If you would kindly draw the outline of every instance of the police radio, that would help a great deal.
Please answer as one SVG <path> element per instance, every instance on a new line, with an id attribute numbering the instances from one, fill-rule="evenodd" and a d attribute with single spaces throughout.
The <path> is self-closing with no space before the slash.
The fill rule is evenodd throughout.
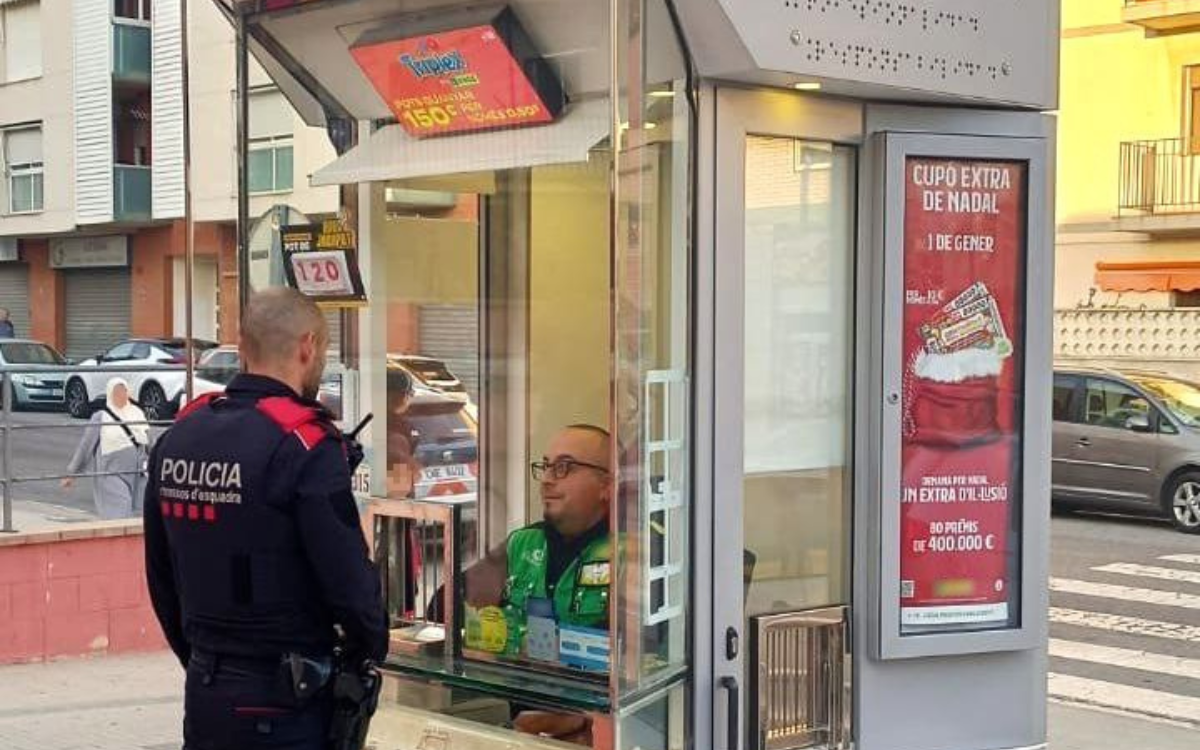
<path id="1" fill-rule="evenodd" d="M 350 433 L 343 433 L 343 439 L 346 452 L 346 456 L 350 471 L 353 474 L 365 456 L 364 450 L 361 444 L 357 438 L 363 429 L 370 423 L 373 418 L 373 413 L 368 413 L 355 427 Z"/>
<path id="2" fill-rule="evenodd" d="M 373 419 L 373 413 L 368 413 L 355 427 L 352 431 L 346 435 L 347 439 L 357 441 L 357 437 L 361 432 Z"/>

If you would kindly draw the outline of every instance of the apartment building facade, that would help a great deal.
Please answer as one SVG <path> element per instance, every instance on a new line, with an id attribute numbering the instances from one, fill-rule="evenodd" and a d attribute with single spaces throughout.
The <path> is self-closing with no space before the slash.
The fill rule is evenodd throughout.
<path id="1" fill-rule="evenodd" d="M 1200 0 L 1063 0 L 1057 198 L 1056 354 L 1060 359 L 1107 365 L 1149 367 L 1200 377 L 1200 201 Z"/>
<path id="2" fill-rule="evenodd" d="M 183 4 L 178 0 L 0 0 L 0 134 L 3 175 L 0 187 L 0 307 L 8 308 L 19 335 L 47 341 L 75 359 L 90 356 L 129 336 L 183 335 L 185 329 L 184 260 L 186 242 L 184 116 L 190 110 L 192 216 L 194 220 L 193 332 L 197 337 L 228 341 L 236 335 L 237 296 L 236 223 L 236 176 L 233 30 L 213 3 L 188 2 L 188 111 L 184 107 Z M 336 155 L 323 129 L 306 127 L 259 67 L 251 63 L 249 180 L 252 218 L 284 205 L 309 217 L 327 216 L 338 210 L 337 188 L 308 188 L 307 174 Z"/>

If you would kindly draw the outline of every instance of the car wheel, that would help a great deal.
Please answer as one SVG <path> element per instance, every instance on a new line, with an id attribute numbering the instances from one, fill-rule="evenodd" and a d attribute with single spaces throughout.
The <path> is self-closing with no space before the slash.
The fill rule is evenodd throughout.
<path id="1" fill-rule="evenodd" d="M 1185 533 L 1200 534 L 1200 472 L 1185 472 L 1174 479 L 1169 486 L 1166 496 L 1166 503 L 1170 518 L 1176 529 Z"/>
<path id="2" fill-rule="evenodd" d="M 157 383 L 151 382 L 142 387 L 140 398 L 140 405 L 148 420 L 164 420 L 170 418 L 170 407 L 163 390 Z"/>
<path id="3" fill-rule="evenodd" d="M 67 411 L 72 417 L 81 419 L 89 417 L 89 401 L 86 387 L 82 381 L 78 379 L 68 381 L 65 391 L 65 400 Z"/>

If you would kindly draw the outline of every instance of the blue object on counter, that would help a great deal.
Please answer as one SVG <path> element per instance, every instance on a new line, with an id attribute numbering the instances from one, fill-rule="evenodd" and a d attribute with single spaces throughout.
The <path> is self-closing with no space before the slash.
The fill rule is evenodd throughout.
<path id="1" fill-rule="evenodd" d="M 539 597 L 531 597 L 527 600 L 526 607 L 527 615 L 531 617 L 540 617 L 554 619 L 555 616 L 553 603 L 549 598 Z"/>
<path id="2" fill-rule="evenodd" d="M 609 633 L 605 630 L 567 625 L 563 625 L 559 631 L 559 661 L 566 666 L 587 671 L 608 671 L 610 667 L 610 658 L 611 648 Z"/>
<path id="3" fill-rule="evenodd" d="M 529 598 L 526 607 L 526 624 L 525 649 L 528 659 L 552 662 L 558 661 L 559 639 L 558 627 L 554 617 L 554 609 L 551 600 L 544 598 Z"/>

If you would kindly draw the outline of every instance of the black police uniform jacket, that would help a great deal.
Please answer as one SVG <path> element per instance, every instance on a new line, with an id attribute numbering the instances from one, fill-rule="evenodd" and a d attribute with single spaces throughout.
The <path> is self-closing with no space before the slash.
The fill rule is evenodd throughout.
<path id="1" fill-rule="evenodd" d="M 330 654 L 335 642 L 335 624 L 342 627 L 350 648 L 358 655 L 379 660 L 387 654 L 388 635 L 378 573 L 368 558 L 341 437 L 318 404 L 300 399 L 288 386 L 267 377 L 242 374 L 234 378 L 223 396 L 195 402 L 160 439 L 151 454 L 144 509 L 147 582 L 154 608 L 170 646 L 186 667 L 193 648 L 220 655 L 273 658 L 291 652 L 317 656 Z"/>

